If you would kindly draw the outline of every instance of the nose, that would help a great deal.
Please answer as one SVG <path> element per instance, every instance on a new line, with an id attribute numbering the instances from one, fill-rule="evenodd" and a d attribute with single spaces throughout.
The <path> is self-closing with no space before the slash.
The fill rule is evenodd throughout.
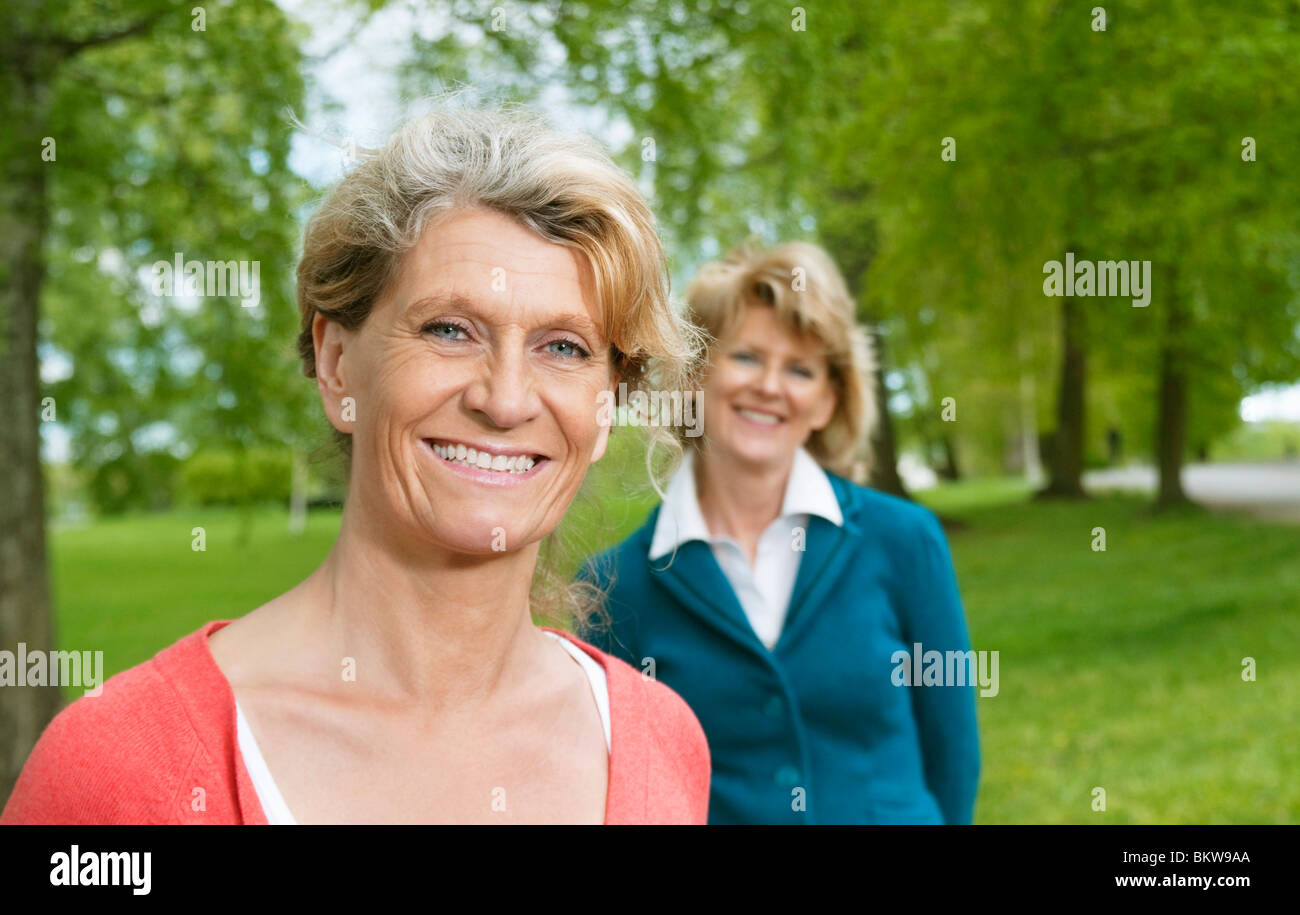
<path id="1" fill-rule="evenodd" d="M 464 404 L 492 426 L 499 429 L 509 429 L 520 425 L 534 418 L 540 410 L 540 399 L 537 393 L 535 372 L 522 345 L 508 345 L 497 348 L 493 355 L 480 361 L 477 376 L 465 391 Z"/>
<path id="2" fill-rule="evenodd" d="M 770 359 L 764 363 L 761 373 L 756 380 L 757 389 L 763 394 L 770 397 L 778 397 L 782 395 L 781 379 L 780 375 L 781 367 L 778 360 Z"/>

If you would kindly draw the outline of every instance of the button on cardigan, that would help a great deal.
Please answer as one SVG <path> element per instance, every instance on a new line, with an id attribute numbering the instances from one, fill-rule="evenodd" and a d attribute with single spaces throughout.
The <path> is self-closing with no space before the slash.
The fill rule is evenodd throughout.
<path id="1" fill-rule="evenodd" d="M 83 696 L 61 711 L 45 730 L 28 759 L 0 818 L 2 824 L 265 824 L 267 820 L 238 749 L 234 692 L 210 653 L 207 637 L 230 621 L 212 621 L 141 664 L 107 680 L 100 696 Z M 685 703 L 670 689 L 586 643 L 567 636 L 606 670 L 610 703 L 611 747 L 605 818 L 607 824 L 701 824 L 706 820 L 710 774 L 709 750 L 700 724 Z"/>
<path id="2" fill-rule="evenodd" d="M 842 510 L 843 526 L 812 516 L 785 624 L 770 651 L 755 633 L 708 545 L 700 539 L 682 543 L 674 555 L 648 559 L 661 505 L 627 541 L 589 561 L 581 574 L 609 592 L 610 627 L 585 633 L 585 638 L 637 667 L 649 670 L 690 704 L 708 736 L 713 768 L 709 822 L 788 824 L 970 823 L 980 768 L 974 689 L 970 683 L 908 686 L 897 674 L 899 656 L 911 658 L 918 643 L 922 652 L 969 651 L 969 639 L 947 543 L 936 517 L 925 507 L 828 475 Z"/>

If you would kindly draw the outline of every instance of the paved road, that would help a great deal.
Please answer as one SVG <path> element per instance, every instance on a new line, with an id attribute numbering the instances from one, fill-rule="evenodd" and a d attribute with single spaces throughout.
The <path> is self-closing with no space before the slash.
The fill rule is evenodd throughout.
<path id="1" fill-rule="evenodd" d="M 1183 487 L 1189 498 L 1211 508 L 1249 511 L 1257 516 L 1300 523 L 1300 460 L 1240 464 L 1189 464 L 1183 470 Z M 1154 468 L 1139 466 L 1085 472 L 1083 480 L 1085 488 L 1091 491 L 1110 489 L 1125 489 L 1155 492 L 1158 477 Z"/>

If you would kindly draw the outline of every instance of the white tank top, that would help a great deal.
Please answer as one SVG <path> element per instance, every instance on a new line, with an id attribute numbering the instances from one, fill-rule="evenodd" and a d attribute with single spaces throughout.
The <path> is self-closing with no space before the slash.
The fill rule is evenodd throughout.
<path id="1" fill-rule="evenodd" d="M 267 766 L 241 708 L 236 700 L 238 746 L 256 793 L 270 825 L 296 825 L 296 821 L 284 800 Z M 574 643 L 552 632 L 544 631 L 563 647 L 585 671 L 600 715 L 608 753 L 611 748 L 609 705 L 607 679 L 603 667 Z"/>

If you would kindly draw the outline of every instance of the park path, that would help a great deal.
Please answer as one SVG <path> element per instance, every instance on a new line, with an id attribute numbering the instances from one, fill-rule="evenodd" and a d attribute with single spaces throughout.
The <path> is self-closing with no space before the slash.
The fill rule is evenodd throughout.
<path id="1" fill-rule="evenodd" d="M 1209 508 L 1220 510 L 1244 511 L 1261 518 L 1300 523 L 1300 460 L 1247 463 L 1206 463 L 1186 465 L 1183 472 L 1183 487 L 1189 498 Z M 1154 468 L 1142 465 L 1087 471 L 1083 478 L 1085 489 L 1096 492 L 1111 489 L 1137 490 L 1154 493 L 1157 483 L 1157 474 Z"/>

